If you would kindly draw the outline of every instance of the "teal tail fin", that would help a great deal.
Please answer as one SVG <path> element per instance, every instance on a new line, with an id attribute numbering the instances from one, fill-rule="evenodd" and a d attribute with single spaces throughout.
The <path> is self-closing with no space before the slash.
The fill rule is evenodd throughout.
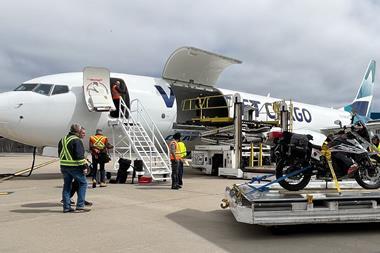
<path id="1" fill-rule="evenodd" d="M 344 107 L 344 111 L 351 112 L 355 115 L 355 121 L 362 120 L 360 121 L 366 122 L 370 119 L 369 116 L 370 116 L 371 108 L 373 97 L 373 93 L 375 78 L 376 65 L 376 61 L 371 60 L 366 71 L 356 96 L 352 103 Z"/>

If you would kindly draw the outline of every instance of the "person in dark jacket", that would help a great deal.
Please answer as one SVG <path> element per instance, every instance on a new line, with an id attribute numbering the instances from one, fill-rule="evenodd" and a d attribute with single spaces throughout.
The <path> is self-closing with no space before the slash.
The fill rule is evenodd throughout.
<path id="1" fill-rule="evenodd" d="M 111 111 L 110 115 L 112 116 L 110 117 L 118 118 L 119 116 L 120 105 L 120 101 L 121 95 L 123 92 L 121 88 L 121 84 L 120 81 L 117 81 L 112 84 L 111 91 L 113 101 L 116 108 L 116 110 L 115 111 Z"/>
<path id="2" fill-rule="evenodd" d="M 63 213 L 78 211 L 76 212 L 81 212 L 90 211 L 90 209 L 85 208 L 85 198 L 87 186 L 87 182 L 84 171 L 87 169 L 87 164 L 86 160 L 84 156 L 84 148 L 82 140 L 80 138 L 80 132 L 82 127 L 78 124 L 73 124 L 70 128 L 69 134 L 65 136 L 59 141 L 58 148 L 58 154 L 60 158 L 60 166 L 63 177 L 64 182 L 62 194 L 63 204 Z M 78 192 L 78 197 L 75 211 L 70 205 L 70 195 L 72 184 L 73 178 L 77 181 L 79 185 Z"/>
<path id="3" fill-rule="evenodd" d="M 70 204 L 73 205 L 75 204 L 75 202 L 71 200 L 71 199 L 77 191 L 78 193 L 79 187 L 79 183 L 78 181 L 74 179 L 74 181 L 72 183 L 70 195 Z M 80 131 L 80 137 L 82 140 L 85 136 L 86 134 L 86 132 L 85 128 L 82 127 Z M 85 206 L 92 206 L 92 203 L 85 200 Z M 61 200 L 62 205 L 63 204 L 63 200 Z"/>

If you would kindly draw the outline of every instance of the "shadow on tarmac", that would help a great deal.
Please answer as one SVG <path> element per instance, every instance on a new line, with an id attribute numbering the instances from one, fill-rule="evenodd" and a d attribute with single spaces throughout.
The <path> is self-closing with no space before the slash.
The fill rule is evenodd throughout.
<path id="1" fill-rule="evenodd" d="M 60 173 L 39 173 L 33 174 L 32 172 L 32 175 L 28 177 L 24 176 L 18 176 L 13 178 L 12 180 L 51 180 L 62 179 L 62 174 Z"/>
<path id="2" fill-rule="evenodd" d="M 346 223 L 344 224 L 316 224 L 300 225 L 288 226 L 276 227 L 272 227 L 271 230 L 274 235 L 282 236 L 286 235 L 307 236 L 320 235 L 333 234 L 337 233 L 342 234 L 356 234 L 371 233 L 376 234 L 380 233 L 380 223 Z"/>
<path id="3" fill-rule="evenodd" d="M 20 206 L 25 208 L 24 209 L 20 209 L 10 210 L 10 212 L 26 214 L 27 213 L 59 213 L 63 212 L 61 210 L 57 210 L 47 209 L 48 208 L 54 208 L 63 206 L 59 203 L 47 202 L 40 202 L 38 203 L 34 203 L 24 204 Z"/>
<path id="4" fill-rule="evenodd" d="M 62 210 L 58 210 L 42 209 L 16 209 L 14 210 L 10 210 L 10 212 L 25 214 L 30 213 L 62 213 Z"/>
<path id="5" fill-rule="evenodd" d="M 296 244 L 298 240 L 302 238 L 306 239 L 308 238 L 324 240 L 327 236 L 335 234 L 345 235 L 346 234 L 352 235 L 375 234 L 380 234 L 380 224 L 375 223 L 367 224 L 333 224 L 311 225 L 303 225 L 279 227 L 268 227 L 239 223 L 235 219 L 229 210 L 218 210 L 207 212 L 191 209 L 185 209 L 168 215 L 167 218 L 196 234 L 229 252 L 246 252 L 249 248 L 253 249 L 257 247 L 259 243 L 267 242 L 274 239 L 281 240 L 286 239 L 292 241 Z M 244 247 L 241 247 L 241 243 L 244 243 Z"/>
<path id="6" fill-rule="evenodd" d="M 25 204 L 21 205 L 21 207 L 34 208 L 43 208 L 54 207 L 63 206 L 59 203 L 47 202 L 41 202 L 39 203 L 33 203 Z"/>

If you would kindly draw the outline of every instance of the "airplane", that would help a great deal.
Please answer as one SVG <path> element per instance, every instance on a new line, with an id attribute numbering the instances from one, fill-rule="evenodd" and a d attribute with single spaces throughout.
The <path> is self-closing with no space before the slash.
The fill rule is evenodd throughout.
<path id="1" fill-rule="evenodd" d="M 66 135 L 71 124 L 78 123 L 85 127 L 88 133 L 94 133 L 97 128 L 103 129 L 106 136 L 111 134 L 109 122 L 112 118 L 109 111 L 116 109 L 110 96 L 110 84 L 117 80 L 121 82 L 124 91 L 123 97 L 128 108 L 137 99 L 143 104 L 150 116 L 167 140 L 176 130 L 175 125 L 188 124 L 198 113 L 193 110 L 183 110 L 183 104 L 186 100 L 198 97 L 214 96 L 214 106 L 222 108 L 215 110 L 205 110 L 205 116 L 232 117 L 232 110 L 226 106 L 232 95 L 239 94 L 245 107 L 255 108 L 255 120 L 266 120 L 274 118 L 272 103 L 281 99 L 258 95 L 226 89 L 217 88 L 216 83 L 223 70 L 233 64 L 241 64 L 241 61 L 192 47 L 181 47 L 174 51 L 167 60 L 161 77 L 140 76 L 118 73 L 105 73 L 105 79 L 91 78 L 91 72 L 86 84 L 86 72 L 65 73 L 43 76 L 26 81 L 12 91 L 0 93 L 0 136 L 22 143 L 37 147 L 56 147 L 59 140 Z M 373 92 L 375 77 L 376 62 L 372 60 L 368 66 L 357 94 L 353 101 L 345 107 L 336 109 L 301 103 L 293 102 L 293 132 L 306 133 L 321 137 L 321 129 L 335 126 L 337 119 L 344 125 L 350 124 L 353 111 L 362 119 L 366 120 L 369 115 L 373 98 Z M 106 98 L 97 109 L 94 104 L 95 96 L 91 104 L 88 86 L 99 80 L 106 84 L 102 89 Z M 102 69 L 92 68 L 93 76 L 100 73 Z M 108 104 L 106 111 L 96 110 Z"/>

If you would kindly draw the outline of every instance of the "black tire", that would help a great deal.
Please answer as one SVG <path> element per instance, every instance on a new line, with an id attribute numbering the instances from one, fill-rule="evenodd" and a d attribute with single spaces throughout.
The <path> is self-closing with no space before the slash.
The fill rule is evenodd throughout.
<path id="1" fill-rule="evenodd" d="M 291 183 L 286 180 L 282 180 L 278 182 L 284 189 L 291 191 L 297 191 L 301 190 L 307 186 L 311 179 L 311 174 L 309 173 L 303 173 L 302 175 L 302 179 L 297 183 Z M 276 168 L 276 179 L 278 179 L 285 175 L 283 171 L 287 168 L 285 167 L 289 167 L 291 166 L 287 166 L 285 162 L 280 161 L 277 165 Z"/>
<path id="2" fill-rule="evenodd" d="M 360 168 L 359 169 L 355 174 L 355 179 L 358 184 L 365 189 L 376 189 L 380 188 L 380 168 L 378 167 L 376 167 L 377 171 L 375 176 L 371 177 L 369 177 L 368 172 L 366 169 Z M 367 180 L 370 178 L 372 180 Z M 367 183 L 367 182 L 371 182 L 372 183 Z M 364 178 L 365 176 L 365 180 Z"/>

